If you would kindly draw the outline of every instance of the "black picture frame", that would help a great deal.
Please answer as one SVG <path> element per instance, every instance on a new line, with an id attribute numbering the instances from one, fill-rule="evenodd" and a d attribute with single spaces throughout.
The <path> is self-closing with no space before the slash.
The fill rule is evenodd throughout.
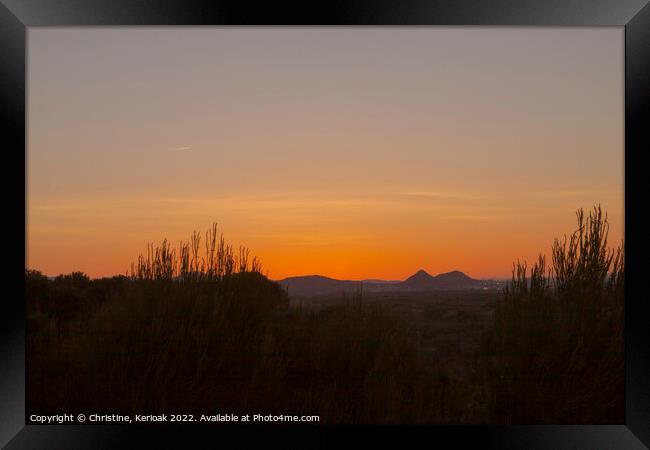
<path id="1" fill-rule="evenodd" d="M 455 0 L 357 1 L 304 2 L 299 5 L 288 5 L 272 2 L 253 5 L 243 2 L 195 0 L 0 0 L 0 108 L 5 170 L 2 179 L 7 207 L 4 220 L 12 253 L 4 269 L 6 284 L 14 289 L 6 289 L 1 312 L 0 343 L 2 357 L 0 365 L 0 444 L 9 449 L 40 448 L 121 448 L 151 446 L 166 448 L 186 446 L 190 437 L 216 442 L 234 438 L 242 445 L 252 438 L 268 440 L 290 430 L 284 437 L 301 446 L 322 445 L 332 438 L 356 439 L 363 430 L 363 437 L 402 444 L 415 437 L 434 444 L 443 439 L 454 443 L 454 447 L 470 444 L 496 448 L 545 448 L 632 449 L 650 446 L 650 329 L 647 325 L 650 309 L 644 290 L 645 256 L 648 248 L 644 233 L 643 155 L 650 149 L 650 7 L 647 0 Z M 50 425 L 25 425 L 25 324 L 24 305 L 26 166 L 26 39 L 28 27 L 93 26 L 113 26 L 118 25 L 353 25 L 570 26 L 604 26 L 625 27 L 625 217 L 626 287 L 625 337 L 626 367 L 626 413 L 624 425 L 588 426 L 507 426 L 351 427 L 305 426 L 289 428 L 275 425 L 251 428 L 217 426 L 184 428 L 164 426 Z"/>

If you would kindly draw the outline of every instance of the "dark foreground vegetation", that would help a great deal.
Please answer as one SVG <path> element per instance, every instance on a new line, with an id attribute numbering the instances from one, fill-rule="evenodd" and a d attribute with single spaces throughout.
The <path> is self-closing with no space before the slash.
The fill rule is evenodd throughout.
<path id="1" fill-rule="evenodd" d="M 26 272 L 28 320 L 27 400 L 29 413 L 94 412 L 133 414 L 177 413 L 210 414 L 220 413 L 320 415 L 320 423 L 619 423 L 623 421 L 623 254 L 607 249 L 607 221 L 598 208 L 586 218 L 579 212 L 579 230 L 565 242 L 555 241 L 550 269 L 541 257 L 529 274 L 524 264 L 515 265 L 512 282 L 496 303 L 492 297 L 481 298 L 477 308 L 467 296 L 420 300 L 414 308 L 394 308 L 383 299 L 375 302 L 359 293 L 336 303 L 315 308 L 292 304 L 285 290 L 264 276 L 260 265 L 244 248 L 236 252 L 211 228 L 204 237 L 194 233 L 190 241 L 173 250 L 166 241 L 141 256 L 126 276 L 92 280 L 79 272 L 50 279 L 35 271 Z"/>
<path id="2" fill-rule="evenodd" d="M 493 324 L 479 353 L 484 368 L 484 384 L 492 420 L 501 423 L 622 423 L 624 419 L 624 256 L 622 246 L 612 250 L 607 244 L 608 222 L 598 206 L 585 218 L 582 210 L 577 213 L 578 228 L 570 237 L 555 241 L 552 247 L 552 263 L 550 269 L 542 255 L 529 271 L 525 264 L 515 263 L 512 280 L 496 306 Z"/>

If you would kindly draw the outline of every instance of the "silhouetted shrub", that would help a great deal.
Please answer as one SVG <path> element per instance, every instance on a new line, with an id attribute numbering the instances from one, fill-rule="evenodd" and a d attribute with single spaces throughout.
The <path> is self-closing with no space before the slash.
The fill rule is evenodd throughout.
<path id="1" fill-rule="evenodd" d="M 76 314 L 62 320 L 32 315 L 28 353 L 28 407 L 31 413 L 66 411 L 145 414 L 165 412 L 203 414 L 219 413 L 318 414 L 325 423 L 453 422 L 455 407 L 448 376 L 422 356 L 419 334 L 406 322 L 396 319 L 377 304 L 367 305 L 359 295 L 338 306 L 316 313 L 290 306 L 287 291 L 261 274 L 259 262 L 242 249 L 236 257 L 224 242 L 216 243 L 214 227 L 208 234 L 206 256 L 198 257 L 198 233 L 194 233 L 190 245 L 181 244 L 178 254 L 164 241 L 160 247 L 149 246 L 148 257 L 141 256 L 128 277 L 92 280 L 78 273 L 49 280 L 35 273 L 28 273 L 28 303 L 39 303 L 42 298 L 55 299 L 39 310 L 57 309 L 55 304 L 94 299 L 92 308 L 78 309 Z M 60 296 L 62 290 L 72 297 Z"/>
<path id="2" fill-rule="evenodd" d="M 486 372 L 485 380 L 494 421 L 509 423 L 621 423 L 623 419 L 624 383 L 623 337 L 624 281 L 623 246 L 613 249 L 607 247 L 608 220 L 596 206 L 586 219 L 582 210 L 577 213 L 578 229 L 568 238 L 556 239 L 552 247 L 552 267 L 547 269 L 545 257 L 541 256 L 528 273 L 526 263 L 514 264 L 512 279 L 495 309 L 493 329 L 488 332 L 480 352 Z"/>
<path id="3" fill-rule="evenodd" d="M 359 292 L 339 304 L 311 310 L 290 304 L 286 290 L 262 274 L 260 262 L 243 247 L 236 254 L 213 227 L 205 234 L 204 252 L 198 232 L 176 250 L 165 241 L 140 256 L 127 275 L 93 280 L 79 272 L 50 279 L 36 271 L 25 271 L 28 314 L 27 369 L 27 405 L 30 413 L 88 412 L 138 414 L 169 413 L 211 414 L 216 413 L 317 414 L 323 423 L 619 423 L 623 421 L 623 343 L 624 257 L 622 247 L 612 251 L 607 245 L 608 224 L 599 207 L 587 216 L 578 211 L 578 229 L 569 238 L 554 241 L 550 269 L 542 255 L 529 271 L 527 264 L 514 264 L 512 279 L 495 306 L 493 319 L 474 360 L 468 347 L 478 341 L 479 330 L 469 342 L 449 325 L 480 328 L 490 317 L 483 309 L 455 310 L 442 303 L 430 303 L 422 312 L 427 324 L 420 328 L 376 301 L 368 302 Z M 450 303 L 463 301 L 460 296 L 452 296 Z"/>

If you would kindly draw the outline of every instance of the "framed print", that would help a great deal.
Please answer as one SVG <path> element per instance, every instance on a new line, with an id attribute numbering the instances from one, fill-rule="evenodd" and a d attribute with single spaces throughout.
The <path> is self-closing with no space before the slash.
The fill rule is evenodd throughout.
<path id="1" fill-rule="evenodd" d="M 492 2 L 355 2 L 291 8 L 277 4 L 243 7 L 230 2 L 32 1 L 3 0 L 0 6 L 1 78 L 9 230 L 16 234 L 5 269 L 12 291 L 6 295 L 2 342 L 4 350 L 0 442 L 8 448 L 101 448 L 187 445 L 187 439 L 275 439 L 286 433 L 299 440 L 368 439 L 402 443 L 414 438 L 499 448 L 644 448 L 650 441 L 648 306 L 644 296 L 643 155 L 647 147 L 650 9 L 646 1 Z"/>

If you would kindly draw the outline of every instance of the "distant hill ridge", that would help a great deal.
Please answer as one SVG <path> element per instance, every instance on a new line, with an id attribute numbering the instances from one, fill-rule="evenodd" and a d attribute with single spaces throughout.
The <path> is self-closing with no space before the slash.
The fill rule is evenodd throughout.
<path id="1" fill-rule="evenodd" d="M 341 280 L 319 275 L 313 275 L 290 277 L 276 281 L 282 286 L 293 296 L 309 296 L 331 294 L 342 292 L 353 292 L 360 288 L 369 291 L 418 291 L 441 290 L 460 290 L 481 288 L 485 286 L 486 281 L 474 279 L 462 272 L 457 270 L 432 276 L 424 270 L 419 270 L 414 274 L 403 281 L 370 279 L 364 280 Z"/>
<path id="2" fill-rule="evenodd" d="M 411 290 L 446 289 L 461 289 L 478 287 L 482 285 L 481 281 L 472 278 L 460 271 L 453 271 L 432 276 L 424 270 L 420 270 L 398 285 L 401 288 Z"/>

